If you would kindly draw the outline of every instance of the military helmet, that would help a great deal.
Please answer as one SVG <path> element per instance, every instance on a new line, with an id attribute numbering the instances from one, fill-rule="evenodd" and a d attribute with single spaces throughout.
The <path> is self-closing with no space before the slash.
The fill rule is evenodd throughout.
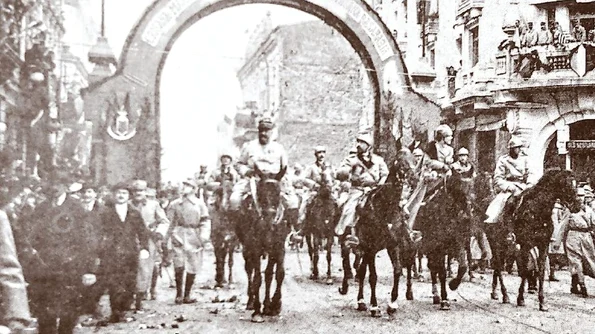
<path id="1" fill-rule="evenodd" d="M 258 125 L 258 129 L 259 131 L 264 130 L 270 130 L 274 128 L 274 124 L 272 120 L 273 119 L 266 117 L 268 118 L 263 118 L 259 121 Z"/>
<path id="2" fill-rule="evenodd" d="M 522 147 L 523 145 L 523 141 L 518 137 L 513 137 L 509 140 L 508 144 L 508 148 Z"/>
<path id="3" fill-rule="evenodd" d="M 465 147 L 461 147 L 458 151 L 458 153 L 457 153 L 459 156 L 464 155 L 469 155 L 469 151 Z"/>
<path id="4" fill-rule="evenodd" d="M 366 133 L 367 134 L 360 134 L 357 138 L 356 140 L 359 141 L 363 142 L 369 145 L 369 146 L 373 146 L 373 139 L 371 135 Z"/>
<path id="5" fill-rule="evenodd" d="M 438 135 L 442 136 L 442 138 L 453 135 L 453 130 L 446 124 L 442 124 L 438 126 L 435 131 L 437 137 Z"/>
<path id="6" fill-rule="evenodd" d="M 220 159 L 224 159 L 222 158 L 226 157 L 233 161 L 233 158 L 231 154 L 227 152 L 223 152 L 220 156 Z"/>

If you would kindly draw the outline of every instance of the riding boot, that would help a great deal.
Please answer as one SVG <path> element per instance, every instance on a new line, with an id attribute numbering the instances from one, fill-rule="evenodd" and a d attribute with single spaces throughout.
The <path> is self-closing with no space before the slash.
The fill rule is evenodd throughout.
<path id="1" fill-rule="evenodd" d="M 549 281 L 552 282 L 559 282 L 559 278 L 558 280 L 555 276 L 555 265 L 550 262 L 550 266 Z"/>
<path id="2" fill-rule="evenodd" d="M 183 303 L 186 304 L 196 303 L 197 300 L 193 298 L 190 298 L 191 291 L 195 280 L 196 275 L 194 274 L 188 274 L 190 273 L 186 274 L 185 290 L 184 292 Z"/>
<path id="3" fill-rule="evenodd" d="M 185 274 L 184 268 L 175 268 L 175 274 L 176 290 L 176 294 L 175 303 L 178 304 L 182 304 L 183 302 L 183 292 L 184 276 L 184 272 Z"/>
<path id="4" fill-rule="evenodd" d="M 138 291 L 136 294 L 135 304 L 135 308 L 136 312 L 138 312 L 142 311 L 142 302 L 146 294 L 146 292 L 142 291 Z"/>
<path id="5" fill-rule="evenodd" d="M 579 281 L 578 276 L 577 274 L 573 274 L 571 277 L 571 287 L 570 292 L 573 294 L 580 294 L 579 285 Z"/>

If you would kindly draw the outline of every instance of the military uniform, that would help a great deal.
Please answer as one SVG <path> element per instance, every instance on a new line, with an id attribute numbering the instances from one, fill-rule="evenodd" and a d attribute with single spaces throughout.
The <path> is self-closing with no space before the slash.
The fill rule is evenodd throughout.
<path id="1" fill-rule="evenodd" d="M 451 167 L 453 171 L 459 173 L 463 179 L 474 179 L 476 176 L 475 168 L 474 167 L 471 163 L 461 164 L 460 161 L 457 161 L 453 163 Z"/>
<path id="2" fill-rule="evenodd" d="M 494 189 L 497 195 L 489 206 L 486 212 L 487 218 L 486 223 L 496 223 L 499 219 L 502 212 L 507 201 L 510 196 L 519 194 L 528 187 L 529 167 L 527 156 L 519 155 L 516 159 L 507 154 L 498 159 L 494 173 Z"/>
<path id="3" fill-rule="evenodd" d="M 24 228 L 25 246 L 20 255 L 26 279 L 29 284 L 29 292 L 30 304 L 33 315 L 38 318 L 40 334 L 47 333 L 53 333 L 57 330 L 56 321 L 60 317 L 59 333 L 72 333 L 84 302 L 82 298 L 88 287 L 83 286 L 82 275 L 96 273 L 101 235 L 99 227 L 94 225 L 88 218 L 80 202 L 64 194 L 58 198 L 44 201 L 36 207 L 28 223 Z"/>
<path id="4" fill-rule="evenodd" d="M 257 168 L 264 173 L 277 174 L 283 169 L 287 167 L 287 154 L 282 145 L 277 142 L 272 141 L 267 144 L 263 145 L 257 139 L 245 144 L 241 152 L 238 162 L 238 166 L 240 175 L 245 175 L 249 170 Z M 241 178 L 234 186 L 230 199 L 231 210 L 239 210 L 243 199 L 250 191 L 249 178 Z M 282 186 L 282 193 L 286 194 L 286 189 Z"/>
<path id="5" fill-rule="evenodd" d="M 192 195 L 188 195 L 174 201 L 169 205 L 168 214 L 171 224 L 168 236 L 171 236 L 171 240 L 173 247 L 173 260 L 176 278 L 176 286 L 177 290 L 176 303 L 190 303 L 196 301 L 190 299 L 190 293 L 196 274 L 200 273 L 202 267 L 204 244 L 209 241 L 211 228 L 207 206 L 202 200 Z M 184 301 L 182 301 L 182 283 L 184 280 L 184 273 L 186 273 L 186 280 L 184 293 Z M 185 183 L 196 188 L 196 184 L 191 180 L 187 180 Z"/>
<path id="6" fill-rule="evenodd" d="M 383 158 L 368 151 L 365 155 L 352 154 L 345 158 L 338 169 L 344 173 L 349 173 L 351 176 L 351 187 L 349 191 L 349 195 L 343 207 L 342 214 L 335 229 L 335 233 L 340 236 L 344 233 L 346 228 L 355 226 L 356 208 L 362 198 L 371 188 L 383 183 L 388 175 L 388 168 Z"/>

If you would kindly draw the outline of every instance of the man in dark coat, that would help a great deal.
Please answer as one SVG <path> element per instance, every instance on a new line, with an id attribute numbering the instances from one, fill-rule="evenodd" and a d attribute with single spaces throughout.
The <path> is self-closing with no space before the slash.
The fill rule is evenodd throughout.
<path id="1" fill-rule="evenodd" d="M 55 174 L 52 178 L 47 199 L 39 204 L 23 228 L 23 247 L 19 255 L 23 266 L 26 280 L 29 284 L 28 291 L 32 313 L 38 320 L 40 334 L 49 333 L 72 333 L 82 309 L 84 291 L 96 281 L 95 273 L 97 269 L 96 260 L 98 256 L 100 231 L 86 216 L 81 203 L 67 195 L 68 176 Z"/>
<path id="2" fill-rule="evenodd" d="M 149 259 L 149 234 L 145 226 L 140 212 L 128 203 L 130 195 L 129 185 L 122 183 L 113 188 L 113 197 L 114 203 L 107 205 L 101 215 L 101 220 L 104 237 L 104 241 L 101 253 L 101 267 L 100 271 L 105 278 L 110 298 L 111 311 L 110 322 L 120 322 L 126 311 L 130 309 L 136 290 L 136 281 L 139 263 L 139 259 Z"/>

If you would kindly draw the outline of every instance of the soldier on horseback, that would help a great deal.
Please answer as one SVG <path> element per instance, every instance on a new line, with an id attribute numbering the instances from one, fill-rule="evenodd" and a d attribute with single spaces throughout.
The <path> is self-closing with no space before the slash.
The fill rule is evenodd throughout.
<path id="1" fill-rule="evenodd" d="M 506 203 L 511 196 L 517 196 L 523 191 L 530 186 L 528 181 L 529 175 L 529 167 L 527 157 L 522 154 L 521 150 L 523 143 L 521 139 L 517 137 L 512 137 L 508 143 L 509 153 L 499 158 L 496 164 L 494 175 L 494 187 L 497 194 L 486 211 L 488 218 L 484 221 L 487 223 L 498 223 Z"/>
<path id="2" fill-rule="evenodd" d="M 303 181 L 306 187 L 310 189 L 310 193 L 306 200 L 300 207 L 300 217 L 303 219 L 308 206 L 317 194 L 320 187 L 326 182 L 329 186 L 333 187 L 333 179 L 334 179 L 331 167 L 325 160 L 326 152 L 326 148 L 323 146 L 316 146 L 314 149 L 314 153 L 316 160 L 313 164 L 309 165 L 306 169 Z"/>
<path id="3" fill-rule="evenodd" d="M 356 209 L 365 197 L 365 196 L 373 187 L 384 184 L 389 174 L 387 165 L 382 157 L 372 153 L 373 140 L 371 135 L 367 134 L 363 134 L 357 137 L 357 152 L 346 157 L 341 164 L 338 173 L 349 176 L 352 185 L 349 191 L 349 196 L 342 208 L 342 214 L 335 229 L 335 233 L 341 237 L 347 230 L 351 231 L 350 235 L 346 237 L 346 242 L 357 244 L 358 240 L 354 233 L 354 229 L 356 221 Z"/>
<path id="4" fill-rule="evenodd" d="M 220 157 L 220 164 L 221 162 L 220 168 L 214 171 L 209 177 L 209 183 L 215 182 L 221 185 L 225 181 L 233 182 L 231 183 L 235 184 L 239 179 L 239 175 L 232 165 L 233 159 L 230 153 L 223 153 Z"/>
<path id="5" fill-rule="evenodd" d="M 282 145 L 271 138 L 274 124 L 270 118 L 263 118 L 258 125 L 258 138 L 244 145 L 242 149 L 238 163 L 238 168 L 239 174 L 243 177 L 234 185 L 230 200 L 230 209 L 233 213 L 234 218 L 238 215 L 243 198 L 250 193 L 250 178 L 254 176 L 256 168 L 264 173 L 276 174 L 287 169 L 287 154 Z"/>

